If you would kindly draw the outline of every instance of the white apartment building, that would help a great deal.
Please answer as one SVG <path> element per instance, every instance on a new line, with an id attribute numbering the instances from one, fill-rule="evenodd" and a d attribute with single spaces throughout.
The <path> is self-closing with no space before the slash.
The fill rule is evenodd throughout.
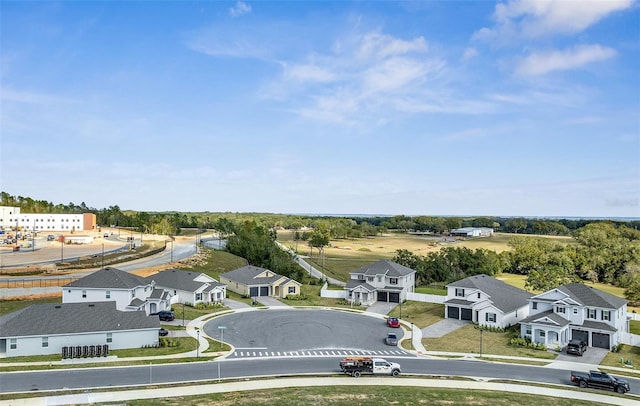
<path id="1" fill-rule="evenodd" d="M 73 231 L 92 230 L 96 229 L 96 216 L 92 213 L 68 214 L 36 213 L 21 213 L 20 207 L 0 206 L 0 229 L 7 231 L 14 230 L 37 231 L 35 232 L 60 231 L 69 232 Z"/>

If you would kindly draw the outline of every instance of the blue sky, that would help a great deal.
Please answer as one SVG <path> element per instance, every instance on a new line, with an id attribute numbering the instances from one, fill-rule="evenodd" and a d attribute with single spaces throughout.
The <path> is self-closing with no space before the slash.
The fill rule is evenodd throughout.
<path id="1" fill-rule="evenodd" d="M 23 2 L 1 1 L 0 146 L 0 187 L 7 193 L 50 201 L 145 211 L 200 211 L 449 215 L 636 217 L 640 215 L 640 9 L 638 1 L 516 1 L 460 1 L 337 1 Z"/>

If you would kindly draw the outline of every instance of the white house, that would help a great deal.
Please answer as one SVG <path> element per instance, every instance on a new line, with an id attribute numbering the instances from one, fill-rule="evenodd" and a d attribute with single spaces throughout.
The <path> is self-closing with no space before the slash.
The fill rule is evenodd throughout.
<path id="1" fill-rule="evenodd" d="M 415 289 L 415 277 L 416 271 L 404 266 L 388 260 L 381 260 L 350 273 L 350 278 L 345 287 L 347 300 L 355 303 L 359 303 L 364 306 L 369 306 L 377 301 L 397 303 L 406 301 L 407 292 L 413 292 Z"/>
<path id="2" fill-rule="evenodd" d="M 173 269 L 169 269 L 145 278 L 150 282 L 155 284 L 156 288 L 167 290 L 173 295 L 172 303 L 182 303 L 191 305 L 201 303 L 223 303 L 226 296 L 226 286 L 213 278 L 203 273 L 198 273 Z"/>
<path id="3" fill-rule="evenodd" d="M 628 333 L 627 306 L 627 301 L 623 299 L 581 283 L 570 283 L 529 298 L 529 308 L 530 316 L 526 319 L 521 321 L 521 336 L 529 339 L 533 342 L 563 347 L 572 339 L 579 339 L 585 341 L 589 346 L 609 349 L 620 343 L 622 333 Z"/>
<path id="4" fill-rule="evenodd" d="M 454 229 L 450 230 L 450 235 L 454 236 L 467 237 L 489 237 L 493 235 L 494 231 L 492 228 L 484 227 L 464 227 L 462 228 Z"/>
<path id="5" fill-rule="evenodd" d="M 455 319 L 471 321 L 480 325 L 501 328 L 505 328 L 515 324 L 526 318 L 529 314 L 529 304 L 527 300 L 531 297 L 531 293 L 510 285 L 484 274 L 480 274 L 457 281 L 447 285 L 447 298 L 445 302 L 445 317 Z"/>
<path id="6" fill-rule="evenodd" d="M 155 287 L 153 282 L 133 274 L 114 268 L 108 267 L 99 270 L 62 287 L 62 303 L 79 303 L 112 301 L 116 303 L 116 309 L 124 311 L 135 311 L 142 310 L 149 314 L 171 309 L 171 295 L 168 291 Z"/>
<path id="7" fill-rule="evenodd" d="M 138 348 L 145 346 L 157 345 L 160 323 L 158 317 L 149 317 L 143 311 L 131 312 L 123 312 L 117 310 L 114 302 L 91 303 L 35 304 L 7 315 L 0 317 L 0 357 L 30 356 L 52 354 L 62 354 L 63 347 L 108 346 L 109 350 L 115 349 Z"/>
<path id="8" fill-rule="evenodd" d="M 220 275 L 220 282 L 226 285 L 228 289 L 241 295 L 251 297 L 270 296 L 280 298 L 285 298 L 289 295 L 299 295 L 301 284 L 293 279 L 278 274 L 270 270 L 250 265 L 248 265 Z"/>

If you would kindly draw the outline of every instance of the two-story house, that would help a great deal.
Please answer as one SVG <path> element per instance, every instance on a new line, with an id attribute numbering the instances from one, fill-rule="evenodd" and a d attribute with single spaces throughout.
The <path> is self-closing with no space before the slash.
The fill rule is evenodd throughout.
<path id="1" fill-rule="evenodd" d="M 621 333 L 628 332 L 627 307 L 627 301 L 623 299 L 581 283 L 570 283 L 529 298 L 529 306 L 530 316 L 526 319 L 521 321 L 521 336 L 529 339 L 533 342 L 563 347 L 572 339 L 579 339 L 585 341 L 589 346 L 610 349 L 621 341 Z"/>
<path id="2" fill-rule="evenodd" d="M 200 303 L 214 303 L 219 304 L 223 303 L 226 296 L 226 285 L 222 284 L 206 274 L 173 269 L 169 269 L 147 277 L 147 280 L 155 284 L 156 288 L 167 290 L 173 295 L 172 303 L 182 303 L 192 305 Z"/>
<path id="3" fill-rule="evenodd" d="M 157 288 L 153 282 L 142 277 L 111 267 L 106 267 L 63 286 L 62 291 L 62 303 L 80 303 L 112 301 L 116 303 L 116 309 L 122 311 L 144 311 L 148 314 L 171 309 L 171 294 L 166 290 Z"/>
<path id="4" fill-rule="evenodd" d="M 531 296 L 531 293 L 508 284 L 484 274 L 480 274 L 465 278 L 447 285 L 447 299 L 445 303 L 445 318 L 471 321 L 480 325 L 493 327 L 504 328 L 514 325 L 528 316 L 529 312 L 528 300 Z"/>
<path id="5" fill-rule="evenodd" d="M 353 303 L 359 303 L 364 306 L 368 306 L 378 301 L 396 303 L 404 302 L 406 300 L 407 292 L 413 292 L 415 288 L 415 277 L 416 271 L 394 262 L 387 260 L 381 260 L 350 273 L 350 278 L 345 287 L 345 296 L 347 300 Z"/>

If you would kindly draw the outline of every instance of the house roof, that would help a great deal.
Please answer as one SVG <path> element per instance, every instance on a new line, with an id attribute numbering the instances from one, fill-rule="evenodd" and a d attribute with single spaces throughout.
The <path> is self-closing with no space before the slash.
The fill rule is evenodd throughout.
<path id="1" fill-rule="evenodd" d="M 617 331 L 617 329 L 610 325 L 606 323 L 589 320 L 585 320 L 581 326 L 580 324 L 581 327 L 596 330 L 612 331 L 613 332 Z"/>
<path id="2" fill-rule="evenodd" d="M 197 272 L 193 272 L 173 269 L 169 269 L 147 277 L 148 282 L 155 281 L 156 285 L 168 288 L 186 291 L 189 292 L 195 292 L 207 285 L 219 286 L 223 286 L 225 285 L 214 280 L 211 282 L 204 282 L 196 281 L 195 279 L 204 274 Z"/>
<path id="3" fill-rule="evenodd" d="M 141 329 L 160 328 L 158 317 L 149 317 L 142 311 L 131 311 L 125 312 L 116 310 L 116 302 L 92 302 L 85 303 L 36 304 L 25 308 L 11 314 L 0 322 L 0 337 L 12 337 L 69 334 L 95 332 L 106 332 Z"/>
<path id="4" fill-rule="evenodd" d="M 271 285 L 285 276 L 277 274 L 275 272 L 262 268 L 250 265 L 248 265 L 226 273 L 219 276 L 248 286 L 257 285 Z M 258 278 L 257 276 L 265 272 L 266 271 L 270 272 L 271 276 Z M 295 282 L 299 284 L 296 280 Z"/>
<path id="5" fill-rule="evenodd" d="M 508 313 L 524 306 L 528 306 L 528 299 L 533 295 L 526 291 L 505 283 L 490 276 L 484 274 L 480 274 L 465 278 L 447 285 L 447 287 L 455 287 L 462 288 L 477 289 L 489 296 L 491 301 L 495 307 L 505 313 Z"/>
<path id="6" fill-rule="evenodd" d="M 445 300 L 444 304 L 450 304 L 467 306 L 471 306 L 476 302 L 473 302 L 461 299 L 451 299 L 446 301 Z"/>
<path id="7" fill-rule="evenodd" d="M 345 286 L 345 289 L 353 289 L 361 286 L 365 289 L 370 292 L 376 291 L 376 288 L 369 284 L 363 281 L 353 279 L 349 279 Z"/>
<path id="8" fill-rule="evenodd" d="M 389 277 L 400 277 L 409 275 L 417 271 L 389 260 L 379 260 L 379 261 L 361 268 L 351 273 L 352 274 L 378 275 L 383 274 Z"/>
<path id="9" fill-rule="evenodd" d="M 520 321 L 521 324 L 524 323 L 538 324 L 564 326 L 570 324 L 570 321 L 557 314 L 552 311 L 554 310 L 549 310 L 544 312 L 538 313 L 528 317 Z M 547 318 L 553 321 L 554 323 L 542 321 L 539 320 Z"/>
<path id="10" fill-rule="evenodd" d="M 130 273 L 118 269 L 116 268 L 108 267 L 99 270 L 66 285 L 64 287 L 94 288 L 121 289 L 132 289 L 138 286 L 145 286 L 151 284 L 146 279 Z"/>
<path id="11" fill-rule="evenodd" d="M 625 305 L 629 301 L 581 283 L 570 283 L 559 287 L 558 290 L 566 294 L 584 306 L 589 307 L 593 307 L 617 309 Z"/>

